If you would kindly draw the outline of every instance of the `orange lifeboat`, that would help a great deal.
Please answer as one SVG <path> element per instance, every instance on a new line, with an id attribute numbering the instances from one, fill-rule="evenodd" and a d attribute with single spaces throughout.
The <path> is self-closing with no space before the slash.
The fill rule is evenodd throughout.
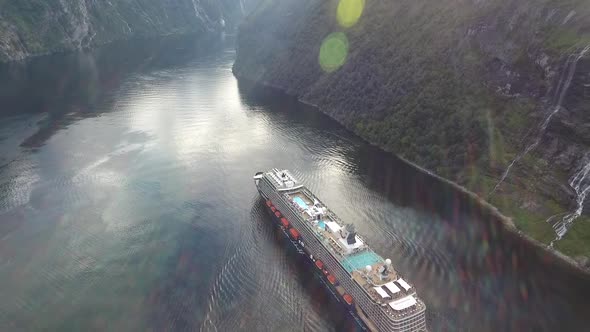
<path id="1" fill-rule="evenodd" d="M 281 218 L 281 224 L 286 228 L 288 228 L 290 226 L 289 221 L 285 218 Z"/>
<path id="2" fill-rule="evenodd" d="M 344 294 L 343 297 L 343 298 L 348 305 L 352 305 L 353 304 L 353 300 L 352 296 L 348 294 Z"/>
<path id="3" fill-rule="evenodd" d="M 328 274 L 327 278 L 328 280 L 332 285 L 336 285 L 337 280 L 336 279 L 333 275 L 329 274 Z"/>
<path id="4" fill-rule="evenodd" d="M 278 211 L 275 211 L 275 216 L 278 218 L 282 217 L 281 216 L 281 215 L 280 211 L 276 210 Z"/>
<path id="5" fill-rule="evenodd" d="M 322 261 L 321 260 L 317 260 L 315 263 L 316 267 L 320 269 L 320 270 L 323 269 L 324 265 Z"/>
<path id="6" fill-rule="evenodd" d="M 300 237 L 300 235 L 296 229 L 292 228 L 289 231 L 289 232 L 293 239 L 298 240 Z"/>
<path id="7" fill-rule="evenodd" d="M 271 206 L 271 210 L 272 212 L 276 212 L 278 210 L 273 206 Z"/>
<path id="8" fill-rule="evenodd" d="M 270 207 L 272 206 L 272 202 L 269 200 L 267 200 L 266 203 L 267 206 Z"/>

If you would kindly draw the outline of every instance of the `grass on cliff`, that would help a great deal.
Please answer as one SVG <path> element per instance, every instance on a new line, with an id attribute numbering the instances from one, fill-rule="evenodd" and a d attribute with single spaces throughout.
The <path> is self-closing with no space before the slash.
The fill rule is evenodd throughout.
<path id="1" fill-rule="evenodd" d="M 533 238 L 545 244 L 549 244 L 555 237 L 555 233 L 550 224 L 544 221 L 547 219 L 545 214 L 540 213 L 529 210 L 518 205 L 519 196 L 526 193 L 511 192 L 509 195 L 503 195 L 501 194 L 492 199 L 492 203 L 504 214 L 511 217 L 514 223 L 517 228 Z"/>
<path id="2" fill-rule="evenodd" d="M 488 198 L 489 202 L 500 210 L 505 215 L 512 219 L 517 229 L 546 245 L 555 239 L 556 234 L 551 225 L 546 221 L 548 217 L 553 215 L 562 216 L 570 212 L 564 209 L 560 204 L 550 198 L 540 204 L 542 209 L 535 209 L 527 208 L 522 206 L 522 199 L 528 197 L 533 199 L 531 192 L 508 183 L 503 185 L 503 190 Z M 555 242 L 554 247 L 562 253 L 574 258 L 582 256 L 590 257 L 590 217 L 583 216 L 574 221 L 573 227 L 567 233 L 562 240 Z M 491 190 L 496 185 L 497 178 L 477 173 L 473 173 L 469 178 L 469 187 L 480 196 L 485 197 Z"/>
<path id="3" fill-rule="evenodd" d="M 575 40 L 563 24 L 543 30 L 547 19 L 535 16 L 528 20 L 518 20 L 517 28 L 496 31 L 498 39 L 514 46 L 496 52 L 475 42 L 490 43 L 487 38 L 469 40 L 462 32 L 468 27 L 477 27 L 489 17 L 511 18 L 513 11 L 501 0 L 486 1 L 482 6 L 466 6 L 460 11 L 452 0 L 434 1 L 404 1 L 390 2 L 367 2 L 361 23 L 345 31 L 350 45 L 347 61 L 338 71 L 327 74 L 321 71 L 317 62 L 317 53 L 324 37 L 339 29 L 333 17 L 337 1 L 265 2 L 244 24 L 238 43 L 237 71 L 284 88 L 321 107 L 331 116 L 369 141 L 454 181 L 486 198 L 510 162 L 526 147 L 528 130 L 539 126 L 539 118 L 534 116 L 539 103 L 525 95 L 509 97 L 496 93 L 496 86 L 483 84 L 487 78 L 494 84 L 495 75 L 486 74 L 486 70 L 499 72 L 492 64 L 499 58 L 507 57 L 512 65 L 533 79 L 539 75 L 539 67 L 528 58 L 532 39 L 538 38 L 550 51 L 561 53 L 584 39 Z M 528 156 L 516 165 L 523 170 L 520 175 L 511 177 L 492 200 L 502 213 L 513 218 L 516 227 L 543 243 L 549 243 L 556 235 L 545 220 L 550 215 L 563 212 L 557 203 L 559 194 L 553 188 L 540 184 L 548 168 L 534 156 Z M 559 9 L 561 21 L 573 8 L 584 7 L 584 0 L 544 0 L 540 3 L 531 1 L 513 2 L 514 7 L 524 12 L 528 5 L 542 5 L 550 3 Z M 587 31 L 578 21 L 585 11 L 579 10 L 567 28 L 575 32 Z M 576 237 L 562 241 L 564 253 L 570 254 L 574 251 L 566 246 Z M 577 226 L 577 233 L 586 234 L 586 228 Z M 583 252 L 590 245 L 577 242 Z M 539 33 L 529 34 L 530 29 L 538 26 Z"/>
<path id="4" fill-rule="evenodd" d="M 558 250 L 574 258 L 581 256 L 590 257 L 590 217 L 583 216 L 574 221 L 573 227 L 568 232 L 562 240 L 556 242 L 554 246 Z"/>
<path id="5" fill-rule="evenodd" d="M 505 215 L 512 219 L 517 229 L 546 245 L 556 238 L 556 234 L 551 225 L 547 220 L 550 216 L 562 217 L 570 212 L 557 202 L 549 198 L 544 201 L 539 201 L 539 197 L 535 192 L 535 183 L 525 183 L 524 188 L 510 183 L 503 183 L 502 190 L 487 199 Z M 571 257 L 585 256 L 590 258 L 590 217 L 583 216 L 574 221 L 573 226 L 563 238 L 555 243 L 555 249 Z M 475 183 L 480 188 L 484 188 L 480 192 L 494 187 L 496 179 L 482 175 Z M 538 204 L 538 207 L 522 206 L 528 204 Z"/>
<path id="6" fill-rule="evenodd" d="M 40 0 L 18 1 L 14 1 L 0 0 L 0 13 L 2 14 L 2 18 L 7 23 L 14 25 L 20 38 L 24 39 L 28 44 L 28 46 L 32 52 L 42 52 L 44 49 L 38 35 L 35 34 L 35 27 L 43 22 L 44 17 L 51 5 L 51 1 Z M 53 40 L 56 38 L 50 38 Z"/>
<path id="7" fill-rule="evenodd" d="M 546 41 L 546 46 L 550 49 L 559 52 L 564 52 L 571 51 L 573 48 L 588 45 L 590 45 L 590 34 L 583 34 L 576 30 L 569 28 L 560 28 L 549 32 Z"/>
<path id="8" fill-rule="evenodd" d="M 548 50 L 560 53 L 568 52 L 577 47 L 583 47 L 590 44 L 590 33 L 588 30 L 588 20 L 585 18 L 590 17 L 590 3 L 586 0 L 550 0 L 551 8 L 558 10 L 563 13 L 568 13 L 567 24 L 565 19 L 561 21 L 561 25 L 551 28 L 547 27 L 543 32 L 545 40 L 544 43 Z"/>

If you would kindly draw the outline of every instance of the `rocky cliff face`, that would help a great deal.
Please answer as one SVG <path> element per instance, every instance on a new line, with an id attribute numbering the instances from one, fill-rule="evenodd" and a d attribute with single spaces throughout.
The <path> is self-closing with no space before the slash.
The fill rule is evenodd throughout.
<path id="1" fill-rule="evenodd" d="M 400 0 L 396 1 L 332 0 L 265 0 L 241 27 L 238 40 L 238 55 L 234 68 L 236 76 L 278 87 L 311 103 L 364 138 L 435 172 L 460 183 L 489 200 L 513 219 L 520 229 L 572 256 L 590 256 L 590 219 L 584 216 L 583 204 L 590 187 L 588 176 L 590 157 L 590 36 L 590 3 L 583 0 Z"/>
<path id="2" fill-rule="evenodd" d="M 140 36 L 149 36 L 210 31 L 233 30 L 236 24 L 256 1 L 250 0 L 113 0 L 107 1 L 85 0 L 0 0 L 0 61 L 18 60 L 29 56 L 82 48 L 117 40 Z"/>

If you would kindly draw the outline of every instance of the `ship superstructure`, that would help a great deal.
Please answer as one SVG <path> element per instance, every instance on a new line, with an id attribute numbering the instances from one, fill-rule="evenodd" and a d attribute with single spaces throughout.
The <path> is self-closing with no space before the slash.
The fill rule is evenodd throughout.
<path id="1" fill-rule="evenodd" d="M 400 276 L 391 265 L 391 260 L 383 258 L 372 250 L 363 237 L 358 234 L 353 224 L 346 224 L 341 220 L 309 190 L 304 186 L 287 170 L 274 169 L 267 172 L 259 172 L 254 177 L 257 188 L 279 224 L 321 272 L 323 277 L 328 281 L 327 285 L 343 300 L 353 314 L 361 320 L 360 324 L 369 330 L 382 331 L 426 331 L 425 306 L 410 283 Z"/>

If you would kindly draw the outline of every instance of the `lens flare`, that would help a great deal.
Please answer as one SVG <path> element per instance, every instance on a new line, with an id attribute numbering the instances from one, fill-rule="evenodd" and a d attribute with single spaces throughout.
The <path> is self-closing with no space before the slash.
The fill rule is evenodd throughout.
<path id="1" fill-rule="evenodd" d="M 319 63 L 323 70 L 327 72 L 332 72 L 340 68 L 345 63 L 348 53 L 349 44 L 346 35 L 340 31 L 336 33 L 333 33 L 327 36 L 322 43 L 319 55 Z"/>
<path id="2" fill-rule="evenodd" d="M 365 0 L 340 0 L 337 9 L 337 17 L 339 24 L 343 27 L 347 28 L 351 27 L 357 23 L 364 9 L 365 4 Z"/>

